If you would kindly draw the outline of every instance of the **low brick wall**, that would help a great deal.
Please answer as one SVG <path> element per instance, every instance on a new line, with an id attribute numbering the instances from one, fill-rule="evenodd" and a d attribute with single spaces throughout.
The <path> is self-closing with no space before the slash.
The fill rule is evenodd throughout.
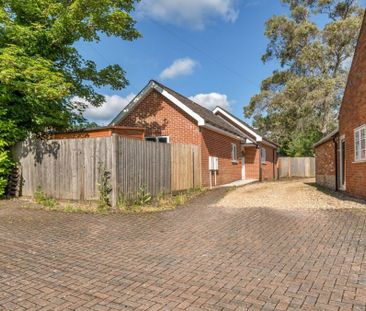
<path id="1" fill-rule="evenodd" d="M 335 175 L 316 175 L 316 183 L 320 186 L 328 188 L 332 190 L 336 190 L 335 184 L 336 186 L 336 180 Z"/>

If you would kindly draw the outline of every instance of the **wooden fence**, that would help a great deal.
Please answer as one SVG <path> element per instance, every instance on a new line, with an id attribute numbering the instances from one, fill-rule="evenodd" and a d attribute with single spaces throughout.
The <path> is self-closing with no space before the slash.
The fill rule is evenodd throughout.
<path id="1" fill-rule="evenodd" d="M 17 145 L 14 153 L 20 164 L 22 180 L 21 194 L 25 196 L 32 196 L 39 186 L 47 194 L 56 199 L 88 201 L 97 200 L 99 196 L 98 183 L 100 176 L 100 165 L 105 166 L 105 170 L 110 173 L 110 183 L 112 187 L 111 199 L 114 205 L 121 193 L 126 197 L 133 197 L 141 186 L 146 187 L 147 191 L 153 195 L 163 192 L 167 193 L 201 186 L 201 171 L 200 150 L 198 146 L 165 144 L 135 140 L 114 135 L 110 137 L 75 139 L 66 139 L 42 141 L 27 141 Z"/>
<path id="2" fill-rule="evenodd" d="M 172 191 L 177 191 L 187 189 L 195 188 L 201 186 L 201 156 L 200 149 L 197 145 L 193 145 L 171 144 L 171 169 L 172 171 L 171 178 Z"/>
<path id="3" fill-rule="evenodd" d="M 306 178 L 315 177 L 315 158 L 311 157 L 280 157 L 278 160 L 278 164 L 279 178 L 301 177 Z"/>

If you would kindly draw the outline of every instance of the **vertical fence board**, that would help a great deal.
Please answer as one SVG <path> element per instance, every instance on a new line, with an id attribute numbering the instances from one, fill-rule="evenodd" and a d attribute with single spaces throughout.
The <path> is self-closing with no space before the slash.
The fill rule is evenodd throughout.
<path id="1" fill-rule="evenodd" d="M 38 186 L 47 194 L 57 199 L 74 200 L 94 200 L 98 199 L 99 162 L 103 162 L 107 170 L 111 172 L 111 184 L 113 188 L 112 198 L 115 205 L 119 193 L 123 193 L 127 197 L 133 197 L 143 185 L 153 196 L 163 192 L 168 193 L 174 191 L 183 190 L 201 186 L 201 155 L 199 146 L 174 144 L 165 144 L 135 140 L 117 136 L 110 137 L 37 141 L 28 140 L 17 145 L 14 149 L 15 156 L 20 163 L 23 181 L 22 190 L 22 195 L 32 197 Z"/>
<path id="2" fill-rule="evenodd" d="M 279 176 L 280 178 L 301 177 L 306 178 L 315 177 L 315 158 L 311 157 L 281 157 L 278 160 L 278 164 Z"/>
<path id="3" fill-rule="evenodd" d="M 172 173 L 172 191 L 176 191 L 199 187 L 201 186 L 201 169 L 200 150 L 199 146 L 192 145 L 188 145 L 174 144 L 172 147 L 172 155 L 171 159 Z"/>
<path id="4" fill-rule="evenodd" d="M 160 144 L 152 142 L 148 142 L 128 139 L 129 138 L 118 137 L 119 144 L 118 155 L 118 168 L 116 172 L 118 175 L 118 191 L 128 198 L 134 197 L 141 187 L 143 187 L 154 196 L 161 192 L 171 192 L 170 163 L 170 151 L 171 145 L 167 144 Z"/>

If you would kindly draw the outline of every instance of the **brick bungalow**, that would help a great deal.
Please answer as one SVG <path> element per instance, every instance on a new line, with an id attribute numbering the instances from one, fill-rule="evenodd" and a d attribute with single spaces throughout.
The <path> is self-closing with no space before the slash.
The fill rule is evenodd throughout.
<path id="1" fill-rule="evenodd" d="M 219 113 L 215 113 L 203 107 L 182 95 L 156 81 L 150 81 L 146 87 L 126 106 L 112 122 L 111 125 L 145 128 L 145 140 L 163 143 L 171 143 L 192 144 L 201 146 L 202 180 L 204 186 L 209 186 L 213 181 L 213 172 L 209 170 L 209 157 L 218 157 L 218 167 L 216 181 L 216 185 L 220 185 L 243 179 L 261 179 L 259 153 L 264 143 L 255 140 L 256 136 L 233 124 L 227 120 Z M 275 147 L 268 146 L 268 152 L 262 152 L 262 159 L 263 165 L 268 165 L 269 169 L 265 169 L 263 175 L 267 178 L 273 178 L 274 174 L 266 172 L 272 169 L 275 156 Z"/>
<path id="2" fill-rule="evenodd" d="M 213 111 L 213 113 L 221 117 L 249 137 L 250 139 L 245 142 L 242 146 L 242 161 L 244 178 L 250 179 L 267 180 L 271 180 L 276 179 L 277 173 L 277 150 L 278 146 L 274 143 L 261 136 L 256 130 L 221 107 L 216 107 Z"/>
<path id="3" fill-rule="evenodd" d="M 338 129 L 325 137 L 314 145 L 316 158 L 316 179 L 318 184 L 332 189 L 344 191 L 353 196 L 362 198 L 366 198 L 366 73 L 366 19 L 364 18 L 354 56 L 338 118 L 339 122 Z"/>

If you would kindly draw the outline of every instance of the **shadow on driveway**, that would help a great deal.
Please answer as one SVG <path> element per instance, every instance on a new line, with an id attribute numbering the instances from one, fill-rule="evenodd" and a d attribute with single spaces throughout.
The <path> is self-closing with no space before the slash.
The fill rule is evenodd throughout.
<path id="1" fill-rule="evenodd" d="M 344 192 L 340 191 L 334 191 L 316 184 L 316 182 L 310 182 L 312 183 L 306 182 L 304 184 L 315 188 L 322 193 L 345 202 L 352 202 L 366 205 L 366 200 L 350 196 Z"/>

